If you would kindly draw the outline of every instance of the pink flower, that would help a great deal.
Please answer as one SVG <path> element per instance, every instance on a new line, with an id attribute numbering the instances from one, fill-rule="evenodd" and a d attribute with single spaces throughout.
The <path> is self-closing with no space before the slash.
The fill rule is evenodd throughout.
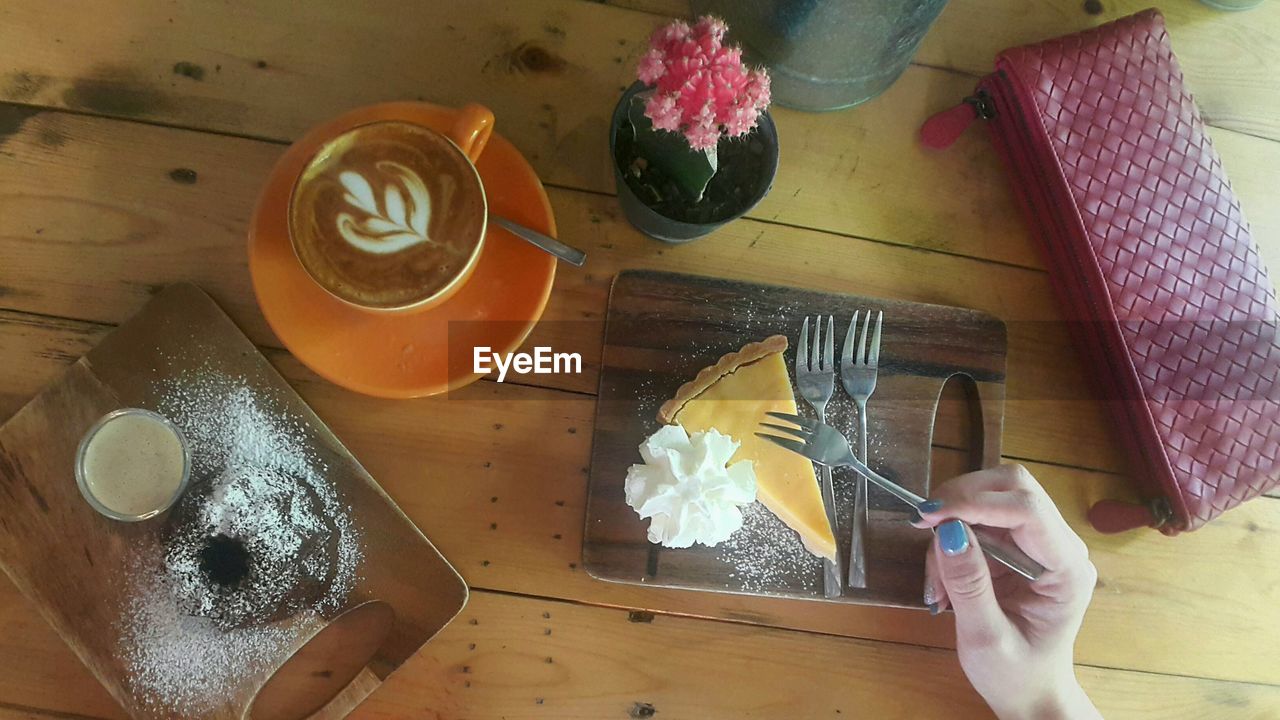
<path id="1" fill-rule="evenodd" d="M 746 87 L 746 96 L 758 110 L 763 111 L 771 103 L 771 80 L 768 74 L 761 70 L 754 70 L 751 74 Z"/>
<path id="2" fill-rule="evenodd" d="M 645 115 L 650 118 L 655 128 L 671 131 L 678 131 L 681 121 L 681 115 L 676 106 L 676 96 L 670 93 L 662 94 L 655 93 L 646 100 Z"/>
<path id="3" fill-rule="evenodd" d="M 716 58 L 716 64 L 726 68 L 732 68 L 741 71 L 744 67 L 742 61 L 742 49 L 736 46 L 727 48 Z"/>
<path id="4" fill-rule="evenodd" d="M 713 16 L 707 16 L 700 17 L 693 30 L 697 35 L 711 37 L 718 45 L 721 41 L 727 31 L 727 24 L 722 20 Z"/>
<path id="5" fill-rule="evenodd" d="M 750 131 L 756 124 L 759 113 L 754 107 L 747 105 L 736 107 L 730 110 L 727 117 L 722 121 L 727 135 L 731 137 L 739 137 Z"/>
<path id="6" fill-rule="evenodd" d="M 665 71 L 664 54 L 662 50 L 654 48 L 648 51 L 641 59 L 637 69 L 637 75 L 640 80 L 646 84 L 651 85 L 657 82 Z"/>
<path id="7" fill-rule="evenodd" d="M 713 125 L 700 125 L 692 126 L 685 131 L 685 135 L 692 149 L 697 150 L 706 150 L 716 147 L 721 136 L 720 131 Z"/>
<path id="8" fill-rule="evenodd" d="M 718 18 L 704 16 L 691 27 L 683 21 L 675 21 L 656 29 L 650 39 L 650 48 L 642 57 L 637 68 L 637 78 L 654 89 L 645 106 L 645 112 L 656 128 L 683 133 L 693 149 L 713 148 L 723 135 L 739 137 L 756 126 L 760 114 L 768 107 L 770 99 L 769 77 L 763 69 L 748 69 L 743 63 L 741 48 L 722 45 L 728 27 Z"/>
<path id="9" fill-rule="evenodd" d="M 722 134 L 716 119 L 716 110 L 713 102 L 708 101 L 689 121 L 685 135 L 691 147 L 696 150 L 705 150 L 716 146 Z"/>
<path id="10" fill-rule="evenodd" d="M 651 37 L 651 47 L 659 47 L 660 44 L 668 44 L 680 40 L 689 38 L 691 35 L 691 30 L 688 24 L 681 20 L 676 20 L 666 25 L 656 28 Z"/>

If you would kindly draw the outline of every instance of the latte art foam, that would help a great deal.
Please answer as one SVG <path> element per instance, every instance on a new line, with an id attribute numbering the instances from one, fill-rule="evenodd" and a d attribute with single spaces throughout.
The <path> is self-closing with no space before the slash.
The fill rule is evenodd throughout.
<path id="1" fill-rule="evenodd" d="M 325 290 L 356 305 L 374 308 L 406 307 L 436 295 L 468 271 L 477 255 L 484 231 L 487 209 L 481 181 L 466 156 L 445 137 L 410 123 L 388 121 L 362 126 L 337 137 L 323 148 L 304 170 L 291 200 L 289 221 L 292 243 L 304 268 Z"/>
<path id="2" fill-rule="evenodd" d="M 352 207 L 353 213 L 339 213 L 336 220 L 338 233 L 349 243 L 362 251 L 378 254 L 395 253 L 421 243 L 436 244 L 429 236 L 428 231 L 431 209 L 431 200 L 425 183 L 414 171 L 394 161 L 383 161 L 375 164 L 375 170 L 380 176 L 374 180 L 384 180 L 383 202 L 379 204 L 374 191 L 374 185 L 357 170 L 349 170 L 339 173 L 339 181 L 346 190 L 344 198 Z M 445 183 L 443 205 L 447 207 L 453 193 L 451 183 Z"/>

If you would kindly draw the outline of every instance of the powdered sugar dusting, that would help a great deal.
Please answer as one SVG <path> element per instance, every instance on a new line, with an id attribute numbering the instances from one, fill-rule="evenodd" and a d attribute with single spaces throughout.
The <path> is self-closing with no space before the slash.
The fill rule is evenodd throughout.
<path id="1" fill-rule="evenodd" d="M 807 551 L 798 535 L 758 501 L 742 508 L 743 526 L 719 547 L 719 559 L 732 567 L 729 575 L 744 592 L 794 594 L 795 590 L 816 591 L 821 569 L 821 560 Z"/>
<path id="2" fill-rule="evenodd" d="M 304 420 L 289 412 L 270 392 L 252 387 L 244 377 L 226 375 L 207 366 L 163 381 L 157 387 L 159 410 L 185 433 L 192 451 L 192 487 L 172 513 L 161 556 L 134 559 L 132 592 L 121 620 L 122 649 L 137 695 L 150 705 L 196 714 L 228 702 L 245 677 L 272 671 L 304 633 L 341 608 L 356 581 L 363 549 L 349 509 L 328 477 L 328 467 L 311 448 Z M 234 586 L 212 583 L 200 562 L 210 538 L 221 535 L 241 543 L 250 559 L 248 574 Z"/>
<path id="3" fill-rule="evenodd" d="M 210 619 L 185 615 L 179 610 L 172 587 L 164 583 L 162 570 L 161 582 L 135 595 L 127 607 L 124 655 L 132 675 L 135 695 L 149 706 L 173 709 L 192 715 L 206 712 L 231 699 L 239 678 L 268 671 L 294 645 L 299 628 L 268 625 L 222 630 Z"/>

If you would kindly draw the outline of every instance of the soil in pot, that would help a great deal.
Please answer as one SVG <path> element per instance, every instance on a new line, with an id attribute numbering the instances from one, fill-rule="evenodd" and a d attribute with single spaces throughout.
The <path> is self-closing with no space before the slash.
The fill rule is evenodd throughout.
<path id="1" fill-rule="evenodd" d="M 615 159 L 626 183 L 639 199 L 656 212 L 671 219 L 692 224 L 717 223 L 733 217 L 758 198 L 761 185 L 772 180 L 771 174 L 766 171 L 770 150 L 758 128 L 739 138 L 721 140 L 717 149 L 719 169 L 709 182 L 701 200 L 693 205 L 673 180 L 636 153 L 633 127 L 625 119 L 618 128 L 615 143 Z"/>

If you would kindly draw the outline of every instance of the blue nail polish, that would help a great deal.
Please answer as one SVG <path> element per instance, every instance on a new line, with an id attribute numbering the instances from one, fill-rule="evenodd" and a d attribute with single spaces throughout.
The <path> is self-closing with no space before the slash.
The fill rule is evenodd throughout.
<path id="1" fill-rule="evenodd" d="M 936 602 L 930 603 L 927 606 L 931 616 L 937 616 L 940 612 L 939 604 Z"/>
<path id="2" fill-rule="evenodd" d="M 938 499 L 930 499 L 923 502 L 918 505 L 918 511 L 921 513 L 934 513 L 940 511 L 943 505 L 942 501 Z"/>
<path id="3" fill-rule="evenodd" d="M 938 527 L 938 537 L 940 546 L 946 556 L 954 556 L 964 553 L 969 548 L 969 541 L 967 532 L 960 520 L 951 520 Z"/>
<path id="4" fill-rule="evenodd" d="M 913 511 L 909 519 L 909 523 L 914 524 L 922 522 L 922 517 L 918 511 Z"/>

